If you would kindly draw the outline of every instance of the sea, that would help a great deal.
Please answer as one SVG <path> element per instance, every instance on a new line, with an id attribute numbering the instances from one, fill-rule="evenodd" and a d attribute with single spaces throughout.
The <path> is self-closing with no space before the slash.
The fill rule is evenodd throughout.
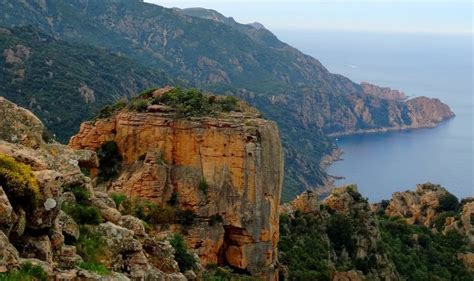
<path id="1" fill-rule="evenodd" d="M 328 169 L 328 173 L 345 178 L 335 181 L 337 185 L 353 183 L 357 184 L 359 191 L 372 202 L 390 198 L 393 192 L 407 190 L 415 190 L 416 184 L 428 182 L 442 185 L 459 198 L 474 196 L 473 131 L 473 111 L 474 107 L 473 80 L 473 35 L 394 33 L 276 31 L 277 36 L 283 41 L 316 58 L 331 72 L 341 74 L 358 83 L 363 81 L 404 91 L 410 97 L 425 96 L 438 98 L 450 106 L 456 117 L 442 123 L 435 128 L 372 134 L 356 135 L 338 138 L 337 145 L 344 151 L 343 160 L 333 163 Z"/>

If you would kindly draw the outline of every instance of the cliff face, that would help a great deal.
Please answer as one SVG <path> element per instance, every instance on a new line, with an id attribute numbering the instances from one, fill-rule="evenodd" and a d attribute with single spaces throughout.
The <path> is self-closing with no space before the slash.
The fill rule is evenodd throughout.
<path id="1" fill-rule="evenodd" d="M 197 117 L 186 119 L 176 118 L 172 112 L 156 112 L 151 105 L 145 113 L 122 111 L 109 118 L 83 124 L 78 134 L 71 139 L 70 146 L 74 148 L 97 150 L 107 141 L 114 141 L 123 159 L 122 168 L 118 176 L 106 184 L 107 192 L 124 192 L 127 196 L 147 199 L 160 205 L 166 205 L 177 194 L 178 209 L 192 211 L 198 219 L 188 228 L 187 243 L 198 254 L 203 264 L 215 264 L 226 265 L 255 274 L 272 276 L 276 257 L 275 253 L 279 235 L 278 224 L 278 213 L 283 175 L 283 154 L 277 128 L 273 122 L 261 119 L 255 114 L 232 112 L 225 118 Z M 208 223 L 214 217 L 220 217 L 222 221 L 215 224 Z"/>

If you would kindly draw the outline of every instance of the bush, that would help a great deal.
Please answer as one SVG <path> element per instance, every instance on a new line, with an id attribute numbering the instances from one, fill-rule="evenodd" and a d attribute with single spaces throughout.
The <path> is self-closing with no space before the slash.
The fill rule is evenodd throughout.
<path id="1" fill-rule="evenodd" d="M 0 186 L 2 186 L 5 192 L 10 199 L 16 199 L 25 200 L 24 204 L 36 204 L 39 192 L 39 186 L 35 176 L 30 166 L 16 161 L 14 158 L 1 154 L 0 155 Z"/>
<path id="2" fill-rule="evenodd" d="M 208 187 L 208 185 L 205 179 L 203 178 L 202 177 L 199 183 L 199 190 L 205 194 L 206 196 L 207 194 L 209 185 Z"/>
<path id="3" fill-rule="evenodd" d="M 88 201 L 91 195 L 87 188 L 81 185 L 77 184 L 72 184 L 74 185 L 68 185 L 63 188 L 64 191 L 67 192 L 72 192 L 74 195 L 77 203 L 80 204 L 88 204 Z"/>
<path id="4" fill-rule="evenodd" d="M 96 118 L 107 118 L 111 117 L 114 113 L 121 110 L 127 106 L 127 105 L 126 101 L 122 100 L 119 101 L 113 105 L 108 105 L 101 109 L 97 115 Z"/>
<path id="5" fill-rule="evenodd" d="M 446 212 L 451 211 L 455 211 L 457 210 L 459 206 L 459 202 L 457 197 L 452 194 L 448 192 L 445 193 L 447 194 L 442 195 L 439 200 L 439 202 L 438 211 L 442 211 Z"/>
<path id="6" fill-rule="evenodd" d="M 99 159 L 99 168 L 100 170 L 98 176 L 100 180 L 105 181 L 109 180 L 117 175 L 121 167 L 122 157 L 118 150 L 118 145 L 113 141 L 108 141 L 101 145 L 101 146 L 97 152 L 97 155 Z"/>
<path id="7" fill-rule="evenodd" d="M 456 212 L 450 211 L 448 212 L 444 212 L 438 215 L 435 220 L 434 222 L 434 226 L 438 231 L 442 231 L 444 228 L 446 220 L 449 217 L 454 217 L 457 215 Z"/>
<path id="8" fill-rule="evenodd" d="M 183 236 L 179 234 L 174 234 L 170 242 L 173 247 L 175 250 L 175 259 L 177 262 L 181 272 L 185 272 L 186 270 L 190 270 L 195 268 L 196 266 L 196 262 L 193 256 L 187 252 L 187 247 L 184 240 Z"/>
<path id="9" fill-rule="evenodd" d="M 170 206 L 159 206 L 148 201 L 137 198 L 131 199 L 126 199 L 121 203 L 122 207 L 122 215 L 131 215 L 136 217 L 144 221 L 149 224 L 166 224 L 175 223 L 177 220 L 177 210 Z"/>
<path id="10" fill-rule="evenodd" d="M 135 111 L 140 112 L 144 112 L 146 111 L 149 104 L 148 100 L 139 98 L 132 100 L 129 106 L 129 109 Z"/>
<path id="11" fill-rule="evenodd" d="M 0 273 L 0 281 L 44 281 L 48 280 L 47 275 L 44 271 L 42 267 L 37 265 L 34 265 L 28 262 L 21 265 L 18 270 L 13 270 L 9 272 L 5 273 Z"/>
<path id="12" fill-rule="evenodd" d="M 225 112 L 236 111 L 237 109 L 238 102 L 237 98 L 236 98 L 232 96 L 228 96 L 218 103 L 220 103 L 221 110 Z"/>
<path id="13" fill-rule="evenodd" d="M 82 257 L 84 261 L 83 266 L 87 266 L 101 270 L 100 263 L 99 261 L 108 255 L 107 247 L 104 243 L 104 241 L 101 235 L 93 230 L 90 226 L 80 226 L 80 234 L 79 238 L 75 244 L 78 254 Z"/>
<path id="14" fill-rule="evenodd" d="M 103 220 L 98 209 L 96 207 L 78 204 L 63 204 L 62 209 L 63 211 L 73 218 L 75 222 L 82 225 L 86 224 L 97 225 L 103 222 Z"/>
<path id="15" fill-rule="evenodd" d="M 351 221 L 348 217 L 338 214 L 334 214 L 330 219 L 328 223 L 327 229 L 327 233 L 336 252 L 340 252 L 345 247 L 349 254 L 353 253 L 354 247 L 354 242 L 352 238 L 353 232 L 353 226 Z"/>
<path id="16" fill-rule="evenodd" d="M 110 194 L 111 199 L 115 202 L 115 203 L 117 210 L 123 202 L 127 199 L 126 195 L 122 193 L 114 193 Z"/>
<path id="17" fill-rule="evenodd" d="M 110 273 L 110 271 L 103 265 L 99 263 L 91 262 L 80 262 L 78 265 L 78 267 L 89 271 L 94 272 L 102 276 L 109 275 Z"/>
<path id="18" fill-rule="evenodd" d="M 216 215 L 212 215 L 209 219 L 209 225 L 212 226 L 213 226 L 219 223 L 223 223 L 223 219 L 221 215 L 219 214 L 214 214 Z"/>

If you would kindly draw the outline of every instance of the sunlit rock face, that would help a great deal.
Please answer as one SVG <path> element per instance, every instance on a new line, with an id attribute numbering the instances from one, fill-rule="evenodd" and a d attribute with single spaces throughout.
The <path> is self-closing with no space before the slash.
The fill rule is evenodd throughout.
<path id="1" fill-rule="evenodd" d="M 117 177 L 105 184 L 108 192 L 124 192 L 127 196 L 147 199 L 159 205 L 167 205 L 173 197 L 177 197 L 177 207 L 182 210 L 190 210 L 197 216 L 192 225 L 187 227 L 187 244 L 199 256 L 202 264 L 212 264 L 227 265 L 242 271 L 270 279 L 276 278 L 274 267 L 276 260 L 276 248 L 279 236 L 278 214 L 283 176 L 283 153 L 277 127 L 273 122 L 260 118 L 256 111 L 232 112 L 223 117 L 206 117 L 178 118 L 168 109 L 150 106 L 147 111 L 141 113 L 124 110 L 108 118 L 82 124 L 80 132 L 70 140 L 70 146 L 74 148 L 97 150 L 107 141 L 114 141 L 123 160 L 121 169 Z"/>

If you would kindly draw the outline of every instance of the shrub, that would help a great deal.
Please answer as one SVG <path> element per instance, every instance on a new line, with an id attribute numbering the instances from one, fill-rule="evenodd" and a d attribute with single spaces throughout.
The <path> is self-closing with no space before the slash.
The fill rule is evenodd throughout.
<path id="1" fill-rule="evenodd" d="M 457 210 L 459 206 L 459 202 L 457 197 L 452 194 L 448 192 L 445 193 L 447 194 L 442 195 L 439 200 L 438 212 L 439 211 L 446 211 L 444 212 L 451 211 L 455 211 Z"/>
<path id="2" fill-rule="evenodd" d="M 183 236 L 179 234 L 174 234 L 171 239 L 170 242 L 173 247 L 175 250 L 175 259 L 177 262 L 181 272 L 185 272 L 187 270 L 194 269 L 196 266 L 196 262 L 193 256 L 187 252 L 187 247 L 184 240 Z"/>
<path id="3" fill-rule="evenodd" d="M 113 141 L 108 141 L 101 145 L 101 146 L 97 152 L 97 155 L 99 159 L 99 168 L 100 170 L 98 176 L 100 180 L 105 181 L 109 180 L 117 175 L 121 167 L 122 158 L 118 150 L 118 145 Z"/>
<path id="4" fill-rule="evenodd" d="M 104 241 L 101 235 L 93 230 L 90 226 L 80 226 L 80 234 L 79 238 L 75 244 L 78 254 L 82 257 L 84 261 L 83 266 L 95 267 L 100 270 L 99 262 L 101 259 L 108 255 L 107 247 L 104 243 Z"/>
<path id="5" fill-rule="evenodd" d="M 147 109 L 149 102 L 145 99 L 138 98 L 133 100 L 132 100 L 129 106 L 129 109 L 132 110 L 139 112 L 145 112 Z"/>
<path id="6" fill-rule="evenodd" d="M 177 210 L 170 206 L 159 206 L 148 201 L 137 198 L 131 199 L 126 199 L 121 203 L 122 207 L 122 215 L 131 215 L 139 218 L 149 224 L 168 224 L 173 223 L 177 221 Z"/>
<path id="7" fill-rule="evenodd" d="M 226 96 L 220 103 L 221 110 L 227 112 L 232 111 L 236 111 L 237 109 L 238 101 L 235 97 L 231 96 Z"/>
<path id="8" fill-rule="evenodd" d="M 47 275 L 41 266 L 31 264 L 28 262 L 21 265 L 19 269 L 10 271 L 6 273 L 0 273 L 0 281 L 44 281 L 48 280 Z"/>
<path id="9" fill-rule="evenodd" d="M 111 117 L 114 113 L 121 110 L 127 106 L 127 105 L 126 101 L 122 100 L 119 101 L 113 105 L 108 105 L 101 109 L 97 115 L 96 118 L 107 118 Z"/>
<path id="10" fill-rule="evenodd" d="M 348 217 L 338 214 L 334 214 L 330 219 L 328 223 L 327 229 L 327 233 L 336 252 L 340 252 L 345 247 L 350 255 L 354 248 L 354 242 L 352 238 L 353 230 L 353 226 L 351 221 Z"/>
<path id="11" fill-rule="evenodd" d="M 434 226 L 438 231 L 442 231 L 444 228 L 446 220 L 449 217 L 454 217 L 457 215 L 456 212 L 450 211 L 448 212 L 444 212 L 438 215 L 435 220 L 434 222 Z"/>
<path id="12" fill-rule="evenodd" d="M 77 223 L 82 225 L 85 224 L 96 225 L 101 224 L 103 220 L 98 209 L 96 207 L 78 204 L 63 204 L 62 210 L 72 217 Z"/>
<path id="13" fill-rule="evenodd" d="M 199 183 L 199 190 L 205 194 L 206 195 L 207 195 L 208 189 L 209 186 L 204 178 L 201 178 L 200 182 Z"/>
<path id="14" fill-rule="evenodd" d="M 127 199 L 126 195 L 122 193 L 112 193 L 110 196 L 111 198 L 115 203 L 117 210 L 123 202 Z"/>
<path id="15" fill-rule="evenodd" d="M 30 166 L 16 161 L 14 158 L 1 154 L 0 155 L 0 184 L 9 198 L 14 199 L 24 199 L 26 204 L 35 203 L 39 193 L 39 186 L 37 181 Z"/>
<path id="16" fill-rule="evenodd" d="M 147 99 L 147 98 L 151 98 L 154 91 L 158 89 L 159 88 L 153 87 L 146 89 L 140 93 L 138 94 L 138 98 Z"/>
<path id="17" fill-rule="evenodd" d="M 94 272 L 102 276 L 109 275 L 110 273 L 110 271 L 103 265 L 99 263 L 91 262 L 80 262 L 78 265 L 78 267 L 89 271 Z"/>
<path id="18" fill-rule="evenodd" d="M 66 192 L 72 192 L 74 195 L 77 203 L 80 204 L 87 204 L 89 199 L 91 195 L 87 188 L 81 185 L 77 184 L 72 184 L 74 185 L 67 185 L 62 189 Z"/>

